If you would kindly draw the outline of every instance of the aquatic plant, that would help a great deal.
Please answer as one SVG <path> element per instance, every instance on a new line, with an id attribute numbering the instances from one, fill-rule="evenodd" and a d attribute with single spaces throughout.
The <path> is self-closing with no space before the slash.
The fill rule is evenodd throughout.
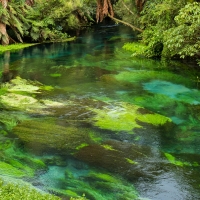
<path id="1" fill-rule="evenodd" d="M 121 181 L 120 180 L 115 178 L 115 177 L 108 174 L 100 173 L 95 173 L 91 172 L 93 173 L 89 173 L 88 177 L 93 178 L 97 179 L 95 180 L 106 181 L 107 182 L 119 184 Z"/>
<path id="2" fill-rule="evenodd" d="M 5 105 L 4 106 L 9 108 L 12 107 L 14 108 L 25 109 L 26 107 L 36 103 L 37 101 L 36 99 L 32 97 L 19 94 L 9 93 L 8 94 L 0 96 L 0 102 Z"/>
<path id="3" fill-rule="evenodd" d="M 70 200 L 87 200 L 87 199 L 84 195 L 81 197 L 71 197 Z"/>
<path id="4" fill-rule="evenodd" d="M 115 80 L 126 82 L 134 83 L 147 82 L 152 80 L 152 79 L 170 81 L 174 83 L 180 84 L 184 83 L 186 86 L 187 82 L 189 86 L 190 82 L 191 81 L 187 79 L 183 77 L 183 76 L 168 72 L 169 71 L 155 71 L 139 70 L 136 70 L 132 71 L 124 71 L 119 73 L 119 74 L 113 76 L 117 79 Z"/>
<path id="5" fill-rule="evenodd" d="M 38 83 L 38 82 L 36 82 L 34 83 L 34 82 L 26 80 L 27 79 L 23 79 L 18 76 L 19 77 L 15 77 L 17 78 L 11 80 L 10 83 L 8 91 L 13 92 L 18 92 L 22 91 L 28 93 L 38 93 L 39 87 L 37 86 L 38 85 Z"/>
<path id="6" fill-rule="evenodd" d="M 7 163 L 0 161 L 0 173 L 1 175 L 5 175 L 15 177 L 21 178 L 19 177 L 25 177 L 26 175 L 26 173 L 19 169 L 15 167 L 14 167 L 11 165 Z"/>
<path id="7" fill-rule="evenodd" d="M 26 200 L 61 200 L 60 198 L 53 195 L 48 194 L 35 189 L 27 185 L 20 185 L 14 184 L 10 182 L 8 183 L 1 180 L 0 181 L 0 199 L 3 200 L 10 200 L 8 199 L 17 200 L 21 199 Z"/>
<path id="8" fill-rule="evenodd" d="M 138 115 L 137 119 L 143 122 L 151 124 L 155 126 L 159 126 L 163 125 L 168 122 L 172 122 L 173 121 L 169 118 L 159 114 L 144 114 L 139 116 Z"/>
<path id="9" fill-rule="evenodd" d="M 14 127 L 21 121 L 26 120 L 24 119 L 29 119 L 29 116 L 21 112 L 11 111 L 7 111 L 3 110 L 5 111 L 1 111 L 0 120 L 0 122 L 4 124 L 7 131 L 11 131 L 13 127 Z"/>
<path id="10" fill-rule="evenodd" d="M 55 74 L 50 74 L 50 76 L 56 78 L 57 77 L 61 77 L 61 74 L 57 73 L 53 73 Z"/>
<path id="11" fill-rule="evenodd" d="M 133 53 L 132 56 L 140 56 L 145 54 L 143 53 L 147 50 L 147 46 L 141 43 L 135 42 L 131 42 L 133 43 L 125 43 L 123 47 L 123 49 L 128 50 L 126 51 L 131 51 Z"/>
<path id="12" fill-rule="evenodd" d="M 142 108 L 141 107 L 134 105 L 133 105 L 126 103 L 119 103 L 116 105 L 109 106 L 102 108 L 104 109 L 93 109 L 91 110 L 97 114 L 92 118 L 94 125 L 99 127 L 103 129 L 106 129 L 114 131 L 128 131 L 132 134 L 134 132 L 130 132 L 135 128 L 143 128 L 141 127 L 143 126 L 139 125 L 138 120 L 142 122 L 145 122 L 151 124 L 155 126 L 163 125 L 167 122 L 171 122 L 171 119 L 169 118 L 156 113 L 148 114 L 149 113 L 143 114 L 138 111 Z"/>
<path id="13" fill-rule="evenodd" d="M 182 101 L 188 103 L 193 104 L 195 105 L 200 104 L 200 93 L 198 90 L 194 89 L 190 89 L 184 86 L 185 85 L 170 83 L 172 82 L 158 80 L 154 80 L 143 84 L 143 88 L 146 90 L 151 92 L 154 93 L 162 94 L 167 96 L 178 101 Z"/>
<path id="14" fill-rule="evenodd" d="M 56 125 L 54 119 L 43 118 L 45 119 L 26 120 L 19 124 L 13 129 L 13 133 L 17 135 L 21 140 L 27 143 L 31 143 L 35 144 L 40 145 L 41 149 L 52 148 L 54 148 L 58 150 L 66 150 L 65 153 L 68 154 L 73 150 L 82 146 L 79 145 L 94 143 L 93 142 L 88 133 L 91 129 L 83 128 L 79 128 L 71 126 L 66 127 L 58 125 Z"/>
<path id="15" fill-rule="evenodd" d="M 165 157 L 169 160 L 169 162 L 177 166 L 183 167 L 184 166 L 188 166 L 199 167 L 200 166 L 199 163 L 195 162 L 192 163 L 188 162 L 181 161 L 175 158 L 172 154 L 166 153 L 164 153 Z"/>

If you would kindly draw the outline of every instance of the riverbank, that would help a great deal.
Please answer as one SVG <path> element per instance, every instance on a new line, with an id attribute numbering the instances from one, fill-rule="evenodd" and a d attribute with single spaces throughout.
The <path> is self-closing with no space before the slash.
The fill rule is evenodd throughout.
<path id="1" fill-rule="evenodd" d="M 18 44 L 5 45 L 7 46 L 0 45 L 0 54 L 5 52 L 8 51 L 13 51 L 29 47 L 34 45 L 41 44 L 39 43 L 29 43 L 23 44 L 25 43 L 21 44 L 23 43 L 16 43 Z M 72 41 L 76 39 L 76 37 L 71 37 L 69 38 L 68 38 L 64 40 L 59 40 L 53 41 L 43 42 L 45 43 L 49 43 L 53 42 L 54 43 L 59 42 L 63 42 Z"/>

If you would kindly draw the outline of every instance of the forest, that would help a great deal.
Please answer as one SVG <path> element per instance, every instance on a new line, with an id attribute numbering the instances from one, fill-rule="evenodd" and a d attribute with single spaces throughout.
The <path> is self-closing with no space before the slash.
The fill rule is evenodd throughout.
<path id="1" fill-rule="evenodd" d="M 72 0 L 67 1 L 63 0 L 51 0 L 47 1 L 43 0 L 1 0 L 0 9 L 0 38 L 2 46 L 14 43 L 52 41 L 66 39 L 72 30 L 77 30 L 86 28 L 104 20 L 106 18 L 110 18 L 116 23 L 122 23 L 131 28 L 138 33 L 139 44 L 132 43 L 126 44 L 124 48 L 133 52 L 134 55 L 143 55 L 147 57 L 179 58 L 190 58 L 195 59 L 199 64 L 200 45 L 199 34 L 200 14 L 200 6 L 199 1 L 187 0 L 155 0 L 151 1 L 147 0 L 79 0 L 74 1 Z"/>

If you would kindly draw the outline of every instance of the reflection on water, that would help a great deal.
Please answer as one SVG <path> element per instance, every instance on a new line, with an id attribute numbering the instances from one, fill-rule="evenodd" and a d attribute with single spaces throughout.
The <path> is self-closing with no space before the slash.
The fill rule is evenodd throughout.
<path id="1" fill-rule="evenodd" d="M 12 82 L 2 85 L 0 96 L 1 107 L 0 122 L 0 147 L 1 151 L 0 174 L 22 179 L 45 191 L 64 197 L 75 196 L 85 194 L 88 199 L 104 200 L 121 199 L 134 200 L 132 199 L 172 200 L 181 199 L 186 200 L 199 198 L 200 192 L 200 122 L 200 94 L 195 80 L 199 73 L 192 68 L 177 62 L 166 63 L 156 60 L 150 60 L 143 58 L 132 58 L 129 53 L 122 50 L 122 45 L 126 42 L 132 41 L 134 37 L 128 28 L 119 26 L 110 26 L 102 27 L 84 33 L 75 41 L 67 43 L 54 43 L 42 44 L 11 53 L 7 52 L 1 58 L 2 82 L 12 80 Z"/>

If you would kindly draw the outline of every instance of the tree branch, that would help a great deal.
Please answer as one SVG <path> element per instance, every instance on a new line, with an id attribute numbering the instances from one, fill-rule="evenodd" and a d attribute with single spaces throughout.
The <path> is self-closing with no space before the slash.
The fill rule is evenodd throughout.
<path id="1" fill-rule="evenodd" d="M 140 32 L 143 32 L 143 30 L 128 23 L 124 21 L 118 19 L 112 16 L 108 13 L 108 16 L 115 21 L 121 23 L 130 27 L 134 30 L 136 30 Z"/>

